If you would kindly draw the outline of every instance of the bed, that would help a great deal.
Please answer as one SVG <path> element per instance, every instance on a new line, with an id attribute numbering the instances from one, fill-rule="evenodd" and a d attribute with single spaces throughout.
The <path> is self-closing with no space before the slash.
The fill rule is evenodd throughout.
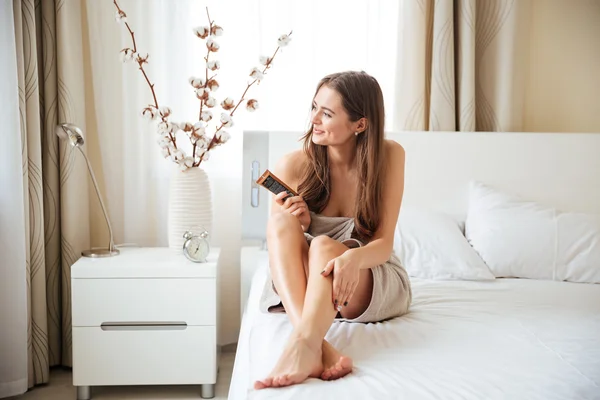
<path id="1" fill-rule="evenodd" d="M 582 234 L 580 230 L 572 230 L 580 247 L 582 237 L 590 237 L 590 249 L 571 256 L 578 262 L 566 261 L 562 263 L 573 267 L 563 275 L 557 265 L 548 265 L 543 257 L 523 255 L 514 271 L 524 271 L 521 278 L 461 279 L 460 275 L 425 275 L 416 270 L 411 273 L 413 300 L 409 314 L 393 320 L 374 324 L 353 324 L 334 322 L 326 338 L 338 349 L 354 359 L 354 373 L 337 381 L 328 382 L 315 379 L 287 388 L 252 390 L 253 382 L 268 375 L 278 358 L 292 328 L 285 315 L 260 313 L 258 303 L 268 270 L 268 252 L 256 248 L 249 277 L 242 280 L 243 316 L 229 395 L 229 399 L 322 399 L 335 397 L 352 399 L 600 399 L 600 285 L 596 283 L 600 269 L 598 236 Z M 597 229 L 600 211 L 600 135 L 588 134 L 464 133 L 439 132 L 400 132 L 387 135 L 405 146 L 407 154 L 405 194 L 403 209 L 417 206 L 453 217 L 462 234 L 468 235 L 473 218 L 469 210 L 469 182 L 477 180 L 558 209 L 590 216 L 592 229 Z M 298 147 L 297 133 L 261 132 L 259 157 L 252 153 L 258 149 L 245 145 L 245 162 L 261 157 L 263 169 L 282 154 Z M 244 223 L 250 222 L 258 233 L 257 223 L 266 223 L 267 205 L 254 202 L 250 211 L 244 209 Z M 480 254 L 493 274 L 501 270 L 503 259 L 495 260 L 493 249 L 482 247 Z M 513 255 L 527 250 L 541 240 L 539 236 L 513 248 L 500 241 L 505 253 Z M 451 269 L 458 253 L 447 247 L 442 254 L 452 254 L 452 259 L 437 258 Z M 471 243 L 479 244 L 476 230 L 472 228 Z M 538 222 L 527 219 L 528 228 Z M 573 268 L 587 267 L 585 274 Z M 569 234 L 565 227 L 560 240 Z M 548 278 L 541 271 L 553 271 Z M 580 261 L 587 256 L 587 264 Z"/>

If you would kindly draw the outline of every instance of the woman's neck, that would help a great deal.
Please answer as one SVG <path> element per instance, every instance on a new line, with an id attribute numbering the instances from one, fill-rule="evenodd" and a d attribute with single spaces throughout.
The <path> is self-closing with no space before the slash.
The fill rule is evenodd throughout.
<path id="1" fill-rule="evenodd" d="M 345 144 L 337 146 L 328 146 L 328 155 L 329 167 L 336 170 L 341 171 L 349 171 L 355 168 L 356 147 L 356 143 L 352 141 Z"/>

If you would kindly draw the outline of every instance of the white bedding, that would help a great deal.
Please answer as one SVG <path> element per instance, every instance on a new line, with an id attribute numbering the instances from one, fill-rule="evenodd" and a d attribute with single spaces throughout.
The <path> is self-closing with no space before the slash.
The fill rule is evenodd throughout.
<path id="1" fill-rule="evenodd" d="M 375 324 L 334 323 L 327 336 L 331 343 L 354 360 L 355 368 L 352 374 L 340 380 L 329 382 L 313 379 L 292 387 L 255 391 L 252 387 L 254 381 L 268 375 L 278 358 L 292 328 L 285 315 L 267 315 L 258 311 L 258 300 L 264 283 L 267 261 L 266 252 L 262 264 L 255 274 L 242 324 L 230 390 L 229 399 L 331 399 L 458 399 L 600 399 L 600 285 L 531 280 L 504 279 L 488 282 L 460 281 L 431 281 L 413 278 L 413 301 L 410 314 L 391 321 Z"/>

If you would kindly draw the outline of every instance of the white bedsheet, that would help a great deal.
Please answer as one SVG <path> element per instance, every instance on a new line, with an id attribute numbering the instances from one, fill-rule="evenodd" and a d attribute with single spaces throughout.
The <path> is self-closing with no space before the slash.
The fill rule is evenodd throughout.
<path id="1" fill-rule="evenodd" d="M 250 294 L 242 325 L 229 395 L 230 399 L 339 399 L 544 399 L 600 399 L 600 285 L 513 279 L 500 279 L 492 282 L 432 281 L 413 279 L 413 301 L 410 314 L 388 322 L 373 324 L 334 323 L 326 338 L 337 348 L 354 359 L 354 372 L 343 379 L 329 382 L 313 379 L 291 387 L 255 391 L 252 387 L 254 380 L 267 376 L 276 362 L 292 328 L 285 315 L 267 315 L 258 311 L 258 302 L 267 267 L 266 258 L 254 276 Z"/>

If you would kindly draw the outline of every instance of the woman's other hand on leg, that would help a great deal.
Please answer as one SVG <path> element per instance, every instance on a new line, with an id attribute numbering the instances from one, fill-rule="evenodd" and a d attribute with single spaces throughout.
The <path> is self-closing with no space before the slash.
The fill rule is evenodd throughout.
<path id="1" fill-rule="evenodd" d="M 343 308 L 348 306 L 360 281 L 360 270 L 358 265 L 352 258 L 352 252 L 349 250 L 341 255 L 330 260 L 322 272 L 323 276 L 333 275 L 333 285 L 332 300 L 334 307 L 341 312 Z"/>

